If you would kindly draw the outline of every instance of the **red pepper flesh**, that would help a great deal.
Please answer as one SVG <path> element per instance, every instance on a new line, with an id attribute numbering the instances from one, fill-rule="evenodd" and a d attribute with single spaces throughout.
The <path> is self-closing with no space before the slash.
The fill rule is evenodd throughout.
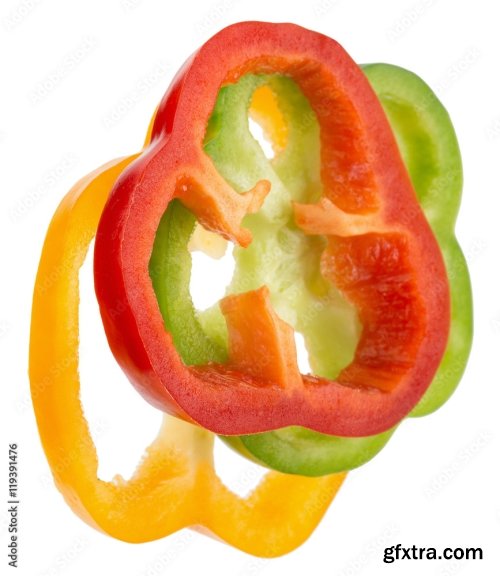
<path id="1" fill-rule="evenodd" d="M 381 105 L 361 70 L 339 44 L 327 37 L 291 24 L 248 22 L 228 27 L 209 40 L 182 68 L 159 106 L 152 132 L 152 143 L 116 182 L 100 222 L 95 247 L 95 285 L 106 333 L 113 353 L 133 384 L 152 404 L 221 435 L 249 434 L 295 425 L 338 436 L 362 436 L 380 433 L 398 423 L 414 406 L 430 384 L 445 349 L 449 326 L 449 288 L 440 249 L 422 212 Z M 186 366 L 180 359 L 160 313 L 148 270 L 155 234 L 163 214 L 174 197 L 181 200 L 207 228 L 246 247 L 251 241 L 251 233 L 240 226 L 244 215 L 259 208 L 270 186 L 262 180 L 247 194 L 238 194 L 223 180 L 202 148 L 205 132 L 220 87 L 250 72 L 291 76 L 309 100 L 320 126 L 323 198 L 317 205 L 295 205 L 296 222 L 306 233 L 327 235 L 328 243 L 322 258 L 322 272 L 357 306 L 363 329 L 353 362 L 334 381 L 307 375 L 297 381 L 295 370 L 290 371 L 292 383 L 273 381 L 246 370 L 237 346 L 228 365 Z M 225 315 L 235 339 L 241 336 L 240 313 L 234 323 Z M 254 313 L 265 313 L 265 298 L 249 298 L 263 303 Z M 250 346 L 247 336 L 242 336 L 243 345 Z M 279 325 L 269 319 L 267 326 Z M 281 360 L 288 363 L 287 352 Z"/>

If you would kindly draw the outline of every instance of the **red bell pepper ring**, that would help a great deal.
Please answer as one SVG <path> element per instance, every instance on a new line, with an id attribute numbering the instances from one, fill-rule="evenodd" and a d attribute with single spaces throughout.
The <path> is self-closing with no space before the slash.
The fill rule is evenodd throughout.
<path id="1" fill-rule="evenodd" d="M 432 380 L 446 346 L 450 319 L 449 287 L 440 250 L 422 212 L 381 105 L 363 73 L 338 43 L 323 35 L 289 24 L 248 22 L 227 27 L 209 40 L 182 68 L 161 103 L 153 127 L 151 144 L 117 181 L 100 221 L 95 248 L 95 285 L 105 329 L 113 354 L 138 390 L 151 404 L 222 435 L 249 434 L 299 424 L 322 433 L 343 436 L 362 436 L 380 433 L 398 423 L 416 404 Z M 322 272 L 356 305 L 364 328 L 353 360 L 334 381 L 299 373 L 293 362 L 293 338 L 271 307 L 265 290 L 230 297 L 221 304 L 228 323 L 230 359 L 227 365 L 186 366 L 180 359 L 170 333 L 165 329 L 148 270 L 155 234 L 163 214 L 174 197 L 181 200 L 205 227 L 246 247 L 252 235 L 240 225 L 244 215 L 258 209 L 270 187 L 262 180 L 248 193 L 238 194 L 218 173 L 202 147 L 208 121 L 220 87 L 250 73 L 279 73 L 292 77 L 309 100 L 320 124 L 323 198 L 317 205 L 295 206 L 296 223 L 307 233 L 326 235 L 328 242 L 322 260 Z M 258 320 L 254 342 L 263 337 L 280 342 L 260 359 L 267 369 L 259 372 L 259 361 L 251 368 L 243 353 L 254 345 L 244 317 L 251 311 Z M 270 361 L 278 366 L 274 372 L 267 367 Z"/>

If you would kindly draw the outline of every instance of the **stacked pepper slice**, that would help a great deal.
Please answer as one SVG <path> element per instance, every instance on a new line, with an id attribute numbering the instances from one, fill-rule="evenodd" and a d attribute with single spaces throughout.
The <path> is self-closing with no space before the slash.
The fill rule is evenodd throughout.
<path id="1" fill-rule="evenodd" d="M 382 107 L 365 76 L 337 43 L 319 34 L 286 24 L 243 23 L 226 29 L 206 43 L 183 68 L 160 105 L 153 128 L 153 142 L 118 181 L 101 217 L 95 248 L 95 285 L 105 329 L 114 355 L 138 390 L 155 406 L 220 434 L 237 435 L 266 431 L 290 425 L 301 425 L 320 432 L 345 436 L 364 436 L 386 431 L 408 414 L 425 392 L 438 367 L 447 342 L 449 325 L 449 291 L 442 255 L 417 199 Z M 335 378 L 300 374 L 296 364 L 292 327 L 277 317 L 270 300 L 263 295 L 233 295 L 223 308 L 230 338 L 228 362 L 188 366 L 183 363 L 171 334 L 164 326 L 149 274 L 149 263 L 159 222 L 173 199 L 180 200 L 205 227 L 249 249 L 253 235 L 241 223 L 245 215 L 274 209 L 272 200 L 263 204 L 271 183 L 257 175 L 249 192 L 240 194 L 222 177 L 201 147 L 220 86 L 232 83 L 249 73 L 277 73 L 293 78 L 307 98 L 318 120 L 321 134 L 321 195 L 304 203 L 275 207 L 274 219 L 293 218 L 303 233 L 324 238 L 319 267 L 324 282 L 335 285 L 355 307 L 363 328 L 352 361 Z M 272 357 L 243 361 L 256 341 L 264 342 Z M 279 367 L 275 373 L 262 373 L 264 363 Z M 254 331 L 248 330 L 250 317 L 261 319 Z M 109 314 L 122 302 L 128 303 L 121 314 Z"/>
<path id="2" fill-rule="evenodd" d="M 258 555 L 279 555 L 299 545 L 318 523 L 345 476 L 340 473 L 365 463 L 384 446 L 403 417 L 433 412 L 450 396 L 464 370 L 472 337 L 471 293 L 466 264 L 453 233 L 461 192 L 461 165 L 457 142 L 447 113 L 427 85 L 410 72 L 389 65 L 368 65 L 361 70 L 334 40 L 293 25 L 249 22 L 231 26 L 213 37 L 184 65 L 157 110 L 142 154 L 106 165 L 77 184 L 58 209 L 48 232 L 37 279 L 33 308 L 30 365 L 33 399 L 42 441 L 57 484 L 72 507 L 82 518 L 117 538 L 145 542 L 189 525 L 200 525 L 239 548 Z M 131 481 L 106 483 L 97 478 L 97 457 L 79 400 L 78 359 L 78 272 L 97 227 L 94 268 L 97 297 L 111 350 L 133 384 L 147 400 L 170 415 Z M 190 293 L 191 249 L 222 238 L 234 242 L 235 271 L 224 300 L 202 313 L 195 310 Z M 286 474 L 271 472 L 248 499 L 240 499 L 221 484 L 212 467 L 212 433 L 218 433 L 243 455 Z M 270 161 L 248 130 L 248 111 L 273 143 L 274 158 Z M 303 335 L 312 374 L 300 374 L 297 364 L 294 330 Z"/>

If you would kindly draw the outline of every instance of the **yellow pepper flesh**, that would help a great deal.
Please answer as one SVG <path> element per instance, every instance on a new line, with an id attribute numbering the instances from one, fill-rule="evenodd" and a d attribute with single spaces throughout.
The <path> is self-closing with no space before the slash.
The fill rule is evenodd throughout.
<path id="1" fill-rule="evenodd" d="M 36 281 L 33 301 L 30 348 L 30 374 L 32 398 L 42 443 L 57 486 L 73 510 L 88 523 L 113 537 L 130 542 L 146 542 L 165 536 L 184 527 L 192 527 L 211 534 L 248 553 L 265 557 L 277 556 L 289 552 L 305 541 L 318 524 L 345 478 L 345 474 L 312 478 L 270 472 L 247 498 L 242 498 L 230 491 L 217 476 L 213 464 L 213 434 L 167 415 L 157 437 L 147 449 L 146 455 L 129 481 L 118 478 L 110 482 L 99 480 L 97 454 L 81 404 L 78 366 L 79 324 L 79 272 L 96 231 L 100 215 L 114 182 L 135 156 L 106 164 L 78 182 L 62 201 L 53 218 L 46 237 Z"/>

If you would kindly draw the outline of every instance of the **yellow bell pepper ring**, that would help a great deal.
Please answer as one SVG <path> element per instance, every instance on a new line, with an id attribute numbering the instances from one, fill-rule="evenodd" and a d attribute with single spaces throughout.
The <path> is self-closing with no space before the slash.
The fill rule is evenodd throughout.
<path id="1" fill-rule="evenodd" d="M 247 498 L 242 498 L 230 491 L 217 476 L 213 464 L 213 436 L 210 432 L 169 416 L 165 416 L 161 429 L 131 479 L 127 481 L 117 478 L 109 482 L 99 479 L 97 454 L 80 400 L 79 361 L 79 273 L 109 193 L 117 178 L 136 156 L 109 162 L 79 181 L 61 202 L 49 227 L 42 253 L 35 285 L 32 313 L 29 368 L 33 403 L 42 444 L 57 486 L 74 512 L 92 526 L 115 538 L 130 542 L 145 542 L 160 538 L 186 527 L 193 527 L 217 537 L 250 554 L 265 557 L 279 556 L 296 548 L 307 539 L 320 521 L 345 478 L 345 474 L 313 478 L 270 472 Z"/>

